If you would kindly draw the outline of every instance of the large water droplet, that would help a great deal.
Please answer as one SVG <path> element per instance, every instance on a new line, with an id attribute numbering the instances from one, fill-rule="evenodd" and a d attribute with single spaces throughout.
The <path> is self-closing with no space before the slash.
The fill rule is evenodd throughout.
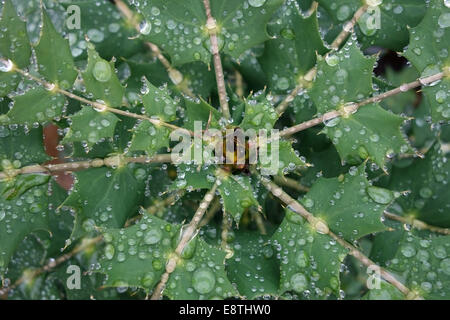
<path id="1" fill-rule="evenodd" d="M 106 82 L 110 80 L 112 75 L 112 73 L 110 65 L 106 61 L 102 60 L 95 62 L 95 64 L 92 72 L 95 79 L 100 82 Z"/>
<path id="2" fill-rule="evenodd" d="M 301 273 L 297 273 L 293 275 L 290 280 L 290 283 L 294 291 L 301 293 L 306 289 L 308 285 L 308 281 L 305 275 Z"/>
<path id="3" fill-rule="evenodd" d="M 267 0 L 249 0 L 249 5 L 253 7 L 260 7 L 264 5 L 266 1 Z"/>
<path id="4" fill-rule="evenodd" d="M 409 244 L 405 244 L 407 245 L 402 246 L 400 250 L 403 255 L 408 258 L 412 257 L 416 254 L 416 250 L 413 245 Z"/>
<path id="5" fill-rule="evenodd" d="M 161 230 L 155 228 L 150 230 L 145 234 L 144 241 L 145 243 L 150 245 L 158 243 L 162 238 L 163 234 Z"/>
<path id="6" fill-rule="evenodd" d="M 206 294 L 210 292 L 214 289 L 215 283 L 216 281 L 214 273 L 208 268 L 200 268 L 194 272 L 192 279 L 192 285 L 195 290 L 199 293 L 202 294 Z"/>
<path id="7" fill-rule="evenodd" d="M 11 60 L 7 59 L 0 58 L 0 71 L 3 72 L 10 72 L 12 70 L 13 66 L 13 62 Z"/>
<path id="8" fill-rule="evenodd" d="M 450 26 L 450 13 L 446 12 L 448 13 L 443 13 L 439 16 L 438 21 L 439 26 L 442 28 L 446 28 Z"/>
<path id="9" fill-rule="evenodd" d="M 113 259 L 115 251 L 115 249 L 113 245 L 109 244 L 107 246 L 106 244 L 105 251 L 105 257 L 109 260 Z"/>
<path id="10" fill-rule="evenodd" d="M 371 199 L 376 202 L 382 204 L 386 204 L 390 203 L 393 199 L 394 197 L 392 192 L 386 189 L 381 188 L 372 186 L 367 187 L 367 192 Z"/>
<path id="11" fill-rule="evenodd" d="M 152 28 L 152 26 L 151 22 L 145 20 L 141 22 L 139 26 L 139 32 L 144 35 L 148 35 L 150 32 Z"/>

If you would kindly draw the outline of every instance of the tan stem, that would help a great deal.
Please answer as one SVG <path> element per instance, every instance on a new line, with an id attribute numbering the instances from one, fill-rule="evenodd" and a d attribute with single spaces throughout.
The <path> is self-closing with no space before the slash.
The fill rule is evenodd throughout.
<path id="1" fill-rule="evenodd" d="M 400 291 L 407 297 L 420 298 L 402 283 L 395 278 L 391 273 L 377 265 L 351 244 L 338 236 L 331 231 L 323 220 L 315 217 L 309 212 L 297 201 L 291 197 L 277 185 L 266 178 L 262 177 L 261 181 L 266 188 L 276 197 L 282 201 L 292 211 L 298 214 L 307 220 L 313 227 L 316 231 L 323 234 L 327 234 L 344 247 L 349 250 L 349 254 L 353 256 L 366 266 L 376 266 L 380 271 L 381 275 L 386 281 L 390 283 Z"/>
<path id="2" fill-rule="evenodd" d="M 309 188 L 300 184 L 300 183 L 293 179 L 283 176 L 274 176 L 274 180 L 277 184 L 285 186 L 300 192 L 309 192 Z"/>
<path id="3" fill-rule="evenodd" d="M 313 67 L 301 78 L 298 84 L 286 97 L 277 107 L 276 110 L 279 115 L 283 114 L 289 105 L 295 98 L 314 78 L 317 72 L 316 67 Z M 326 57 L 332 52 L 338 50 L 356 24 L 359 19 L 366 11 L 368 7 L 367 5 L 364 5 L 358 9 L 353 16 L 352 19 L 345 24 L 342 30 L 339 34 L 335 39 L 331 45 L 331 51 L 327 52 Z M 313 5 L 311 6 L 310 13 L 311 15 L 317 8 L 317 3 L 313 1 Z"/>
<path id="4" fill-rule="evenodd" d="M 168 163 L 172 162 L 172 154 L 162 154 L 151 157 L 130 157 L 114 156 L 102 159 L 96 159 L 55 164 L 50 164 L 32 165 L 17 169 L 11 169 L 0 172 L 0 180 L 11 178 L 21 174 L 43 173 L 62 172 L 71 172 L 91 168 L 101 167 L 105 166 L 110 167 L 114 167 L 129 163 Z"/>
<path id="5" fill-rule="evenodd" d="M 205 9 L 207 20 L 206 26 L 208 30 L 210 36 L 211 50 L 213 55 L 213 59 L 215 71 L 217 85 L 221 110 L 223 115 L 226 119 L 230 119 L 231 117 L 229 108 L 228 99 L 224 77 L 224 73 L 220 55 L 219 50 L 217 34 L 217 28 L 216 20 L 212 16 L 210 4 L 210 0 L 203 0 L 203 2 Z"/>
<path id="6" fill-rule="evenodd" d="M 411 225 L 411 226 L 421 230 L 428 230 L 433 232 L 440 233 L 446 235 L 450 235 L 450 229 L 446 228 L 438 227 L 430 225 L 420 220 L 416 219 L 413 217 L 406 217 L 397 215 L 393 213 L 388 212 L 384 212 L 384 216 L 387 218 L 406 224 Z"/>
<path id="7" fill-rule="evenodd" d="M 188 244 L 192 239 L 195 235 L 198 229 L 200 223 L 204 215 L 212 201 L 213 201 L 218 184 L 216 180 L 216 182 L 212 188 L 206 194 L 200 204 L 190 223 L 184 228 L 183 227 L 181 238 L 174 252 L 168 260 L 166 264 L 166 268 L 165 272 L 161 277 L 160 281 L 156 287 L 151 298 L 153 300 L 160 300 L 162 296 L 164 290 L 169 279 L 171 273 L 173 273 L 176 268 L 177 264 L 181 258 L 182 253 Z"/>
<path id="8" fill-rule="evenodd" d="M 361 107 L 372 103 L 376 103 L 381 101 L 392 96 L 402 93 L 421 86 L 425 86 L 437 81 L 441 80 L 444 76 L 444 71 L 436 74 L 426 77 L 418 79 L 412 82 L 401 85 L 401 86 L 386 92 L 369 98 L 363 101 L 355 103 L 348 103 L 346 107 L 341 111 L 334 110 L 326 113 L 321 116 L 285 129 L 280 132 L 280 136 L 288 136 L 312 127 L 335 118 L 342 116 L 346 116 L 357 111 Z"/>
<path id="9" fill-rule="evenodd" d="M 70 259 L 77 254 L 89 248 L 98 243 L 103 239 L 101 236 L 95 238 L 83 240 L 80 245 L 76 247 L 70 252 L 61 256 L 54 260 L 53 260 L 42 267 L 23 274 L 13 285 L 8 287 L 4 287 L 0 289 L 0 298 L 7 298 L 8 293 L 16 288 L 23 283 L 27 281 L 31 281 L 43 273 L 52 271 L 56 267 Z"/>
<path id="10" fill-rule="evenodd" d="M 38 78 L 32 75 L 28 72 L 18 68 L 15 65 L 12 71 L 17 72 L 30 79 L 40 84 L 46 88 L 51 88 L 51 91 L 59 93 L 64 95 L 68 97 L 81 102 L 94 108 L 99 112 L 103 112 L 107 111 L 113 113 L 137 119 L 145 120 L 151 123 L 156 126 L 163 126 L 168 128 L 172 130 L 184 130 L 193 136 L 193 132 L 171 124 L 165 122 L 159 119 L 149 117 L 144 115 L 136 114 L 126 111 L 107 106 L 106 104 L 94 101 L 91 101 L 87 99 L 74 94 L 66 90 L 60 88 L 54 84 L 50 83 L 45 80 Z"/>

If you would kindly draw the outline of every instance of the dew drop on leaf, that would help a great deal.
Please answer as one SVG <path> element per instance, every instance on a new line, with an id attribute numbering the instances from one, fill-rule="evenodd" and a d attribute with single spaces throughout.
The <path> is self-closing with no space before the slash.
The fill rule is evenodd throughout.
<path id="1" fill-rule="evenodd" d="M 372 186 L 368 186 L 370 187 L 367 187 L 367 192 L 370 198 L 374 201 L 381 204 L 387 204 L 391 202 L 394 198 L 393 193 L 390 191 L 386 189 L 381 188 Z"/>
<path id="2" fill-rule="evenodd" d="M 216 281 L 215 276 L 211 269 L 207 268 L 200 268 L 195 271 L 192 277 L 192 285 L 195 290 L 199 293 L 202 294 L 206 294 L 210 292 L 214 289 L 215 283 Z"/>
<path id="3" fill-rule="evenodd" d="M 266 1 L 267 0 L 249 0 L 249 5 L 253 7 L 259 7 L 263 6 Z"/>
<path id="4" fill-rule="evenodd" d="M 95 63 L 94 67 L 92 72 L 95 79 L 100 82 L 106 82 L 110 80 L 112 75 L 111 67 L 110 66 L 106 61 L 100 60 Z"/>

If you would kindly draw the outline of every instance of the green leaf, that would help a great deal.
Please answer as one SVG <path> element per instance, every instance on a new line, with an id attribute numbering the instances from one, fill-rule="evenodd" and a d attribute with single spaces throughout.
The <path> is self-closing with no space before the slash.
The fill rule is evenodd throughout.
<path id="1" fill-rule="evenodd" d="M 209 128 L 220 128 L 219 120 L 220 120 L 222 116 L 218 110 L 214 108 L 202 99 L 201 98 L 199 102 L 186 98 L 185 101 L 186 112 L 185 117 L 186 115 L 185 121 L 184 128 L 191 130 L 195 130 L 194 123 L 196 121 L 200 121 L 202 126 L 202 130 L 206 130 L 208 122 L 209 124 Z M 209 123 L 210 116 L 211 114 L 211 120 Z"/>
<path id="2" fill-rule="evenodd" d="M 274 247 L 280 256 L 281 276 L 280 292 L 292 291 L 298 294 L 300 298 L 324 299 L 332 293 L 336 296 L 339 296 L 340 282 L 339 276 L 341 264 L 347 254 L 347 250 L 335 242 L 330 236 L 318 233 L 311 228 L 309 224 L 305 221 L 297 214 L 287 209 L 286 216 L 282 223 L 272 237 Z"/>
<path id="3" fill-rule="evenodd" d="M 177 106 L 176 102 L 172 99 L 166 87 L 158 89 L 145 79 L 144 86 L 144 90 L 147 92 L 142 97 L 143 105 L 144 103 L 145 113 L 149 116 L 156 116 L 161 119 L 165 121 L 172 121 L 176 119 L 176 110 Z"/>
<path id="4" fill-rule="evenodd" d="M 188 245 L 183 253 L 183 260 L 178 264 L 176 269 L 170 276 L 165 293 L 169 298 L 179 300 L 201 300 L 208 299 L 212 300 L 229 298 L 238 295 L 237 291 L 232 285 L 228 279 L 224 264 L 225 256 L 225 252 L 209 245 L 201 238 L 194 238 Z"/>
<path id="5" fill-rule="evenodd" d="M 27 125 L 31 126 L 37 123 L 41 124 L 61 117 L 66 101 L 64 96 L 53 91 L 50 91 L 42 87 L 36 87 L 25 92 L 24 94 L 13 97 L 14 102 L 13 107 L 6 115 L 0 116 L 0 123 Z"/>
<path id="6" fill-rule="evenodd" d="M 210 166 L 203 166 L 189 165 L 183 163 L 177 166 L 177 178 L 172 185 L 173 190 L 182 189 L 192 190 L 197 189 L 211 189 L 216 179 L 215 174 L 217 167 L 212 165 Z"/>
<path id="7" fill-rule="evenodd" d="M 94 231 L 95 227 L 116 228 L 122 227 L 131 214 L 135 213 L 143 198 L 144 186 L 144 182 L 138 168 L 134 168 L 131 166 L 124 166 L 116 169 L 104 168 L 92 168 L 75 173 L 75 184 L 72 191 L 66 200 L 62 205 L 74 208 L 76 213 L 75 226 L 71 237 L 75 239 L 85 234 L 85 233 Z M 128 196 L 123 197 L 124 193 Z"/>
<path id="8" fill-rule="evenodd" d="M 15 198 L 21 195 L 28 190 L 36 186 L 44 184 L 48 182 L 50 178 L 50 176 L 42 174 L 29 174 L 25 175 L 21 175 L 14 179 L 6 181 L 1 191 L 0 195 L 6 199 L 6 200 L 10 200 Z"/>
<path id="9" fill-rule="evenodd" d="M 245 112 L 244 117 L 239 127 L 244 130 L 251 129 L 257 130 L 262 129 L 271 130 L 279 117 L 274 108 L 268 100 L 264 96 L 263 98 L 257 97 L 255 99 L 253 98 L 245 102 Z"/>
<path id="10" fill-rule="evenodd" d="M 376 187 L 370 185 L 366 177 L 365 168 L 365 163 L 358 168 L 353 166 L 348 174 L 335 178 L 320 178 L 313 185 L 310 190 L 301 201 L 307 210 L 325 221 L 332 231 L 350 241 L 358 239 L 368 234 L 385 230 L 386 228 L 381 221 L 382 214 L 387 207 L 394 199 L 394 193 L 388 190 Z"/>
<path id="11" fill-rule="evenodd" d="M 372 160 L 381 167 L 385 168 L 387 160 L 397 154 L 412 153 L 411 147 L 405 139 L 405 134 L 401 131 L 401 127 L 405 120 L 405 118 L 396 115 L 383 109 L 378 104 L 371 104 L 360 108 L 356 113 L 345 117 L 336 118 L 326 123 L 322 133 L 326 133 L 336 147 L 342 159 L 352 164 L 356 164 L 368 158 Z"/>
<path id="12" fill-rule="evenodd" d="M 399 290 L 389 283 L 385 281 L 381 280 L 380 283 L 380 288 L 374 288 L 369 290 L 362 298 L 362 300 L 404 300 L 404 296 Z"/>
<path id="13" fill-rule="evenodd" d="M 372 84 L 372 71 L 376 60 L 374 57 L 370 58 L 366 58 L 359 49 L 356 41 L 351 38 L 339 52 L 328 55 L 326 59 L 320 58 L 318 62 L 318 67 L 317 76 L 310 91 L 310 94 L 316 106 L 319 113 L 323 113 L 337 109 L 346 103 L 351 102 L 355 102 L 369 96 L 373 93 Z"/>
<path id="14" fill-rule="evenodd" d="M 371 9 L 359 19 L 356 27 L 358 38 L 365 48 L 372 46 L 377 46 L 390 49 L 396 51 L 401 51 L 408 43 L 408 27 L 416 26 L 420 22 L 424 15 L 426 10 L 426 0 L 383 0 L 377 7 L 377 9 Z M 338 2 L 331 0 L 319 0 L 318 2 L 332 18 L 335 23 L 340 24 L 350 20 L 354 14 L 364 3 L 362 0 L 342 0 Z"/>
<path id="15" fill-rule="evenodd" d="M 404 168 L 398 167 L 393 167 L 389 187 L 394 190 L 409 191 L 407 196 L 399 198 L 395 201 L 400 205 L 400 214 L 421 220 L 433 225 L 444 227 L 450 227 L 450 218 L 448 214 L 450 207 L 450 200 L 448 196 L 448 182 L 450 178 L 450 165 L 449 156 L 442 153 L 439 143 L 435 143 L 433 147 L 427 153 L 424 159 L 415 159 L 411 165 Z"/>
<path id="16" fill-rule="evenodd" d="M 31 48 L 27 34 L 26 23 L 17 15 L 16 10 L 10 0 L 5 0 L 3 7 L 2 16 L 0 20 L 0 28 L 2 31 L 2 36 L 0 39 L 0 56 L 9 59 L 20 68 L 25 68 L 30 64 L 31 52 Z"/>
<path id="17" fill-rule="evenodd" d="M 75 68 L 71 52 L 68 41 L 61 36 L 55 29 L 47 13 L 43 10 L 43 22 L 40 39 L 38 43 L 35 47 L 36 56 L 39 68 L 39 72 L 49 81 L 57 85 L 63 89 L 67 89 L 71 88 L 78 74 Z"/>
<path id="18" fill-rule="evenodd" d="M 100 263 L 101 265 L 101 272 L 107 274 L 107 278 L 104 284 L 107 287 L 122 287 L 133 286 L 142 288 L 150 292 L 158 282 L 165 270 L 165 265 L 171 252 L 173 252 L 172 243 L 172 238 L 179 233 L 179 227 L 174 226 L 156 217 L 151 217 L 145 214 L 139 223 L 125 229 L 104 229 L 102 232 L 106 243 Z"/>
<path id="19" fill-rule="evenodd" d="M 141 30 L 144 38 L 156 44 L 169 53 L 175 66 L 194 61 L 201 61 L 207 64 L 210 62 L 211 54 L 209 50 L 210 42 L 208 31 L 206 27 L 206 15 L 202 0 L 198 0 L 187 2 L 183 0 L 174 0 L 169 2 L 160 0 L 150 2 L 142 1 L 137 1 L 136 6 L 146 19 Z M 282 0 L 272 0 L 244 2 L 240 0 L 211 0 L 212 16 L 217 20 L 219 44 L 223 52 L 237 58 L 246 50 L 269 39 L 266 30 L 266 25 L 274 11 L 282 4 Z"/>
<path id="20" fill-rule="evenodd" d="M 279 142 L 278 150 L 276 150 L 277 154 L 274 156 L 278 158 L 278 162 L 272 158 L 272 153 L 273 143 L 267 144 L 267 160 L 264 160 L 264 164 L 261 155 L 261 146 L 259 150 L 258 162 L 260 168 L 268 173 L 274 174 L 273 170 L 274 171 L 281 175 L 284 175 L 299 168 L 306 166 L 306 163 L 297 155 L 292 146 L 292 142 L 283 140 Z M 274 167 L 278 164 L 277 168 Z"/>
<path id="21" fill-rule="evenodd" d="M 80 142 L 89 148 L 108 138 L 112 138 L 114 134 L 116 125 L 119 120 L 117 116 L 109 112 L 98 112 L 89 106 L 85 106 L 78 112 L 70 117 L 71 121 L 70 129 L 64 138 L 62 143 L 76 142 Z"/>
<path id="22" fill-rule="evenodd" d="M 33 164 L 40 164 L 50 159 L 49 157 L 45 152 L 43 141 L 43 133 L 41 128 L 35 129 L 25 132 L 20 128 L 9 128 L 5 126 L 0 126 L 0 169 L 5 170 L 13 168 L 18 168 Z"/>
<path id="23" fill-rule="evenodd" d="M 129 149 L 130 152 L 137 151 L 145 151 L 147 155 L 152 156 L 156 154 L 160 149 L 169 147 L 169 136 L 171 131 L 167 127 L 157 126 L 147 121 L 141 121 L 133 130 L 133 136 L 131 141 L 131 145 Z"/>
<path id="24" fill-rule="evenodd" d="M 95 43 L 97 49 L 100 55 L 106 59 L 110 59 L 114 57 L 128 57 L 142 49 L 143 45 L 142 41 L 130 38 L 135 37 L 136 31 L 133 26 L 124 19 L 115 5 L 107 1 L 84 1 L 70 0 L 59 3 L 64 7 L 64 11 L 68 12 L 65 18 L 64 25 L 64 30 L 68 35 L 71 40 L 71 50 L 76 59 L 86 59 L 85 46 L 85 36 L 87 35 L 91 42 Z M 74 11 L 67 11 L 73 5 L 79 6 L 80 11 L 80 28 L 76 28 Z"/>
<path id="25" fill-rule="evenodd" d="M 400 273 L 406 281 L 406 285 L 421 296 L 428 299 L 449 299 L 450 295 L 449 287 L 450 283 L 450 236 L 445 236 L 426 238 L 421 238 L 405 231 L 397 247 L 397 251 L 393 259 L 389 261 L 389 269 Z"/>
<path id="26" fill-rule="evenodd" d="M 130 286 L 139 287 L 149 292 L 156 286 L 165 270 L 165 265 L 175 249 L 180 231 L 179 226 L 170 224 L 156 217 L 144 216 L 139 223 L 129 228 L 117 230 L 104 230 L 104 238 L 107 243 L 101 262 L 101 271 L 108 275 L 105 286 L 125 287 Z M 199 238 L 194 238 L 184 250 L 175 270 L 170 276 L 164 294 L 172 299 L 211 299 L 216 297 L 225 298 L 236 295 L 236 292 L 227 278 L 224 266 L 225 253 L 212 247 Z"/>
<path id="27" fill-rule="evenodd" d="M 253 299 L 266 295 L 277 296 L 280 282 L 280 268 L 274 251 L 267 236 L 262 236 L 254 232 L 236 232 L 236 239 L 230 245 L 234 253 L 233 257 L 226 260 L 226 271 L 231 282 L 236 284 L 239 293 L 249 299 Z"/>
<path id="28" fill-rule="evenodd" d="M 252 206 L 259 206 L 259 204 L 255 197 L 251 183 L 250 178 L 245 176 L 239 175 L 229 175 L 223 177 L 218 187 L 219 192 L 223 200 L 223 206 L 225 212 L 230 214 L 238 224 L 244 211 L 248 208 Z"/>
<path id="29" fill-rule="evenodd" d="M 448 49 L 448 44 L 450 41 L 450 32 L 448 28 L 449 24 L 450 10 L 448 6 L 444 5 L 444 1 L 431 0 L 425 17 L 417 27 L 410 29 L 410 44 L 405 54 L 406 58 L 414 65 L 423 77 L 429 76 L 441 72 L 445 68 L 449 68 Z M 447 74 L 437 85 L 423 87 L 423 92 L 430 104 L 432 118 L 433 122 L 444 121 L 449 121 L 450 117 L 450 106 L 448 102 L 450 87 L 450 80 Z"/>
<path id="30" fill-rule="evenodd" d="M 48 184 L 38 186 L 34 187 L 28 190 L 18 197 L 11 200 L 6 200 L 0 196 L 0 273 L 4 273 L 7 266 L 13 253 L 26 236 L 33 232 L 40 230 L 49 230 L 49 216 L 55 213 L 51 208 L 57 208 L 60 203 L 54 203 Z M 2 194 L 7 185 L 0 181 L 0 189 Z"/>
<path id="31" fill-rule="evenodd" d="M 268 30 L 276 38 L 266 42 L 265 45 L 264 55 L 259 59 L 269 81 L 270 87 L 272 90 L 284 92 L 295 87 L 300 77 L 305 75 L 315 64 L 317 54 L 322 55 L 327 51 L 319 32 L 319 27 L 317 17 L 317 12 L 315 11 L 308 17 L 304 18 L 296 1 L 288 1 L 280 8 L 279 13 L 269 25 Z"/>
<path id="32" fill-rule="evenodd" d="M 82 76 L 87 92 L 91 93 L 95 99 L 103 100 L 108 106 L 114 107 L 118 107 L 122 105 L 122 100 L 125 92 L 125 88 L 121 84 L 115 71 L 115 67 L 113 62 L 108 62 L 100 57 L 91 43 L 88 43 L 88 63 L 85 71 L 82 72 Z"/>
<path id="33" fill-rule="evenodd" d="M 391 114 L 377 105 L 371 104 L 360 108 L 357 112 L 327 121 L 323 132 L 328 135 L 339 152 L 342 159 L 357 164 L 368 157 L 381 167 L 385 166 L 387 156 L 393 157 L 393 153 L 404 153 L 413 151 L 404 138 L 400 128 L 405 118 Z M 318 62 L 318 74 L 311 91 L 311 96 L 317 108 L 318 112 L 322 114 L 337 109 L 343 112 L 347 103 L 359 101 L 373 93 L 372 84 L 372 73 L 374 58 L 366 58 L 359 49 L 355 41 L 350 40 L 340 52 L 333 54 Z"/>

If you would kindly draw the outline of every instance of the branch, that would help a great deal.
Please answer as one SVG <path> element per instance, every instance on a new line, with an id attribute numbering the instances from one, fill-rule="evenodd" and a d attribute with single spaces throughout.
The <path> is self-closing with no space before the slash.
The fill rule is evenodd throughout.
<path id="1" fill-rule="evenodd" d="M 115 167 L 130 163 L 172 163 L 171 154 L 161 154 L 153 157 L 124 157 L 120 155 L 110 157 L 103 159 L 95 159 L 83 161 L 67 162 L 68 163 L 54 164 L 31 165 L 18 169 L 11 169 L 0 172 L 0 180 L 13 178 L 18 175 L 23 174 L 41 173 L 64 172 L 70 172 L 84 169 L 101 167 L 105 166 L 110 167 Z"/>
<path id="2" fill-rule="evenodd" d="M 288 187 L 295 190 L 299 192 L 309 192 L 310 188 L 302 185 L 300 183 L 293 179 L 283 176 L 277 175 L 279 176 L 274 176 L 274 179 L 275 183 Z"/>
<path id="3" fill-rule="evenodd" d="M 156 126 L 163 126 L 173 130 L 184 129 L 192 135 L 194 133 L 186 129 L 181 128 L 175 125 L 167 123 L 159 119 L 151 118 L 145 115 L 135 114 L 128 111 L 122 110 L 107 106 L 106 104 L 94 101 L 91 101 L 85 98 L 76 95 L 70 92 L 60 88 L 55 84 L 51 83 L 39 78 L 32 75 L 30 73 L 19 68 L 14 64 L 12 71 L 16 72 L 30 79 L 47 88 L 51 88 L 51 92 L 56 92 L 64 95 L 68 97 L 81 102 L 92 107 L 99 112 L 103 112 L 107 111 L 113 113 L 137 119 L 145 120 L 151 123 Z"/>
<path id="4" fill-rule="evenodd" d="M 312 67 L 304 76 L 299 79 L 299 83 L 279 105 L 277 106 L 276 111 L 279 115 L 283 114 L 289 105 L 295 98 L 308 84 L 312 82 L 315 76 L 317 71 L 316 67 Z M 326 57 L 332 52 L 337 51 L 353 29 L 360 17 L 365 13 L 368 8 L 368 5 L 364 5 L 356 11 L 351 20 L 344 24 L 343 29 L 340 33 L 332 43 L 331 46 L 331 50 L 324 56 Z M 317 3 L 314 1 L 309 12 L 311 15 L 317 8 Z"/>
<path id="5" fill-rule="evenodd" d="M 194 95 L 190 89 L 186 86 L 181 85 L 184 79 L 185 79 L 183 75 L 179 70 L 172 66 L 168 59 L 164 56 L 158 46 L 145 40 L 145 44 L 152 52 L 166 69 L 171 80 L 177 87 L 179 89 L 189 96 L 194 98 Z M 139 32 L 141 31 L 138 20 L 136 16 L 130 8 L 121 0 L 113 0 L 117 8 L 128 22 Z"/>
<path id="6" fill-rule="evenodd" d="M 295 212 L 307 220 L 313 227 L 316 231 L 323 234 L 327 234 L 344 247 L 349 250 L 349 254 L 353 256 L 357 259 L 364 265 L 368 267 L 371 266 L 376 266 L 379 268 L 381 275 L 384 279 L 395 287 L 409 299 L 422 299 L 413 291 L 412 291 L 399 281 L 390 273 L 385 269 L 378 266 L 355 247 L 329 230 L 327 224 L 322 220 L 315 217 L 309 212 L 297 201 L 291 197 L 278 186 L 267 178 L 259 177 L 264 186 L 276 197 L 286 204 L 291 211 Z"/>
<path id="7" fill-rule="evenodd" d="M 211 12 L 210 1 L 208 0 L 203 0 L 204 5 L 206 13 L 207 21 L 206 26 L 210 35 L 211 49 L 213 55 L 213 59 L 216 77 L 218 91 L 220 104 L 222 113 L 224 117 L 228 120 L 231 118 L 228 101 L 225 82 L 223 69 L 220 55 L 219 51 L 217 34 L 218 28 L 215 20 L 212 16 Z"/>
<path id="8" fill-rule="evenodd" d="M 433 232 L 440 233 L 446 235 L 450 235 L 450 229 L 433 226 L 426 223 L 411 216 L 412 217 L 405 217 L 397 215 L 393 213 L 388 212 L 384 212 L 384 216 L 387 218 L 406 224 L 411 225 L 411 226 L 421 230 L 428 230 Z"/>
<path id="9" fill-rule="evenodd" d="M 418 79 L 412 82 L 401 85 L 401 86 L 386 92 L 369 98 L 363 101 L 357 103 L 353 102 L 347 103 L 340 111 L 334 110 L 328 112 L 321 116 L 285 129 L 280 132 L 280 136 L 288 136 L 312 127 L 340 116 L 348 116 L 353 113 L 354 113 L 361 107 L 372 103 L 376 103 L 395 95 L 421 86 L 425 86 L 432 83 L 443 79 L 445 74 L 444 71 L 430 76 Z"/>
<path id="10" fill-rule="evenodd" d="M 83 239 L 80 245 L 76 247 L 70 252 L 61 256 L 56 259 L 51 261 L 42 267 L 34 270 L 25 270 L 21 277 L 11 286 L 7 287 L 2 287 L 0 290 L 0 298 L 7 298 L 8 293 L 16 288 L 23 283 L 29 282 L 33 280 L 38 276 L 46 272 L 49 272 L 56 268 L 56 267 L 70 259 L 77 254 L 88 249 L 103 240 L 103 236 L 98 237 L 89 239 Z"/>
<path id="11" fill-rule="evenodd" d="M 200 204 L 191 221 L 182 232 L 181 238 L 174 252 L 170 257 L 166 264 L 165 273 L 161 277 L 160 281 L 156 287 L 151 298 L 153 300 L 160 300 L 163 292 L 169 279 L 170 274 L 173 273 L 176 268 L 177 264 L 181 259 L 181 255 L 185 248 L 195 235 L 198 229 L 200 223 L 206 211 L 214 198 L 215 194 L 218 184 L 218 179 L 211 189 L 206 194 Z"/>

